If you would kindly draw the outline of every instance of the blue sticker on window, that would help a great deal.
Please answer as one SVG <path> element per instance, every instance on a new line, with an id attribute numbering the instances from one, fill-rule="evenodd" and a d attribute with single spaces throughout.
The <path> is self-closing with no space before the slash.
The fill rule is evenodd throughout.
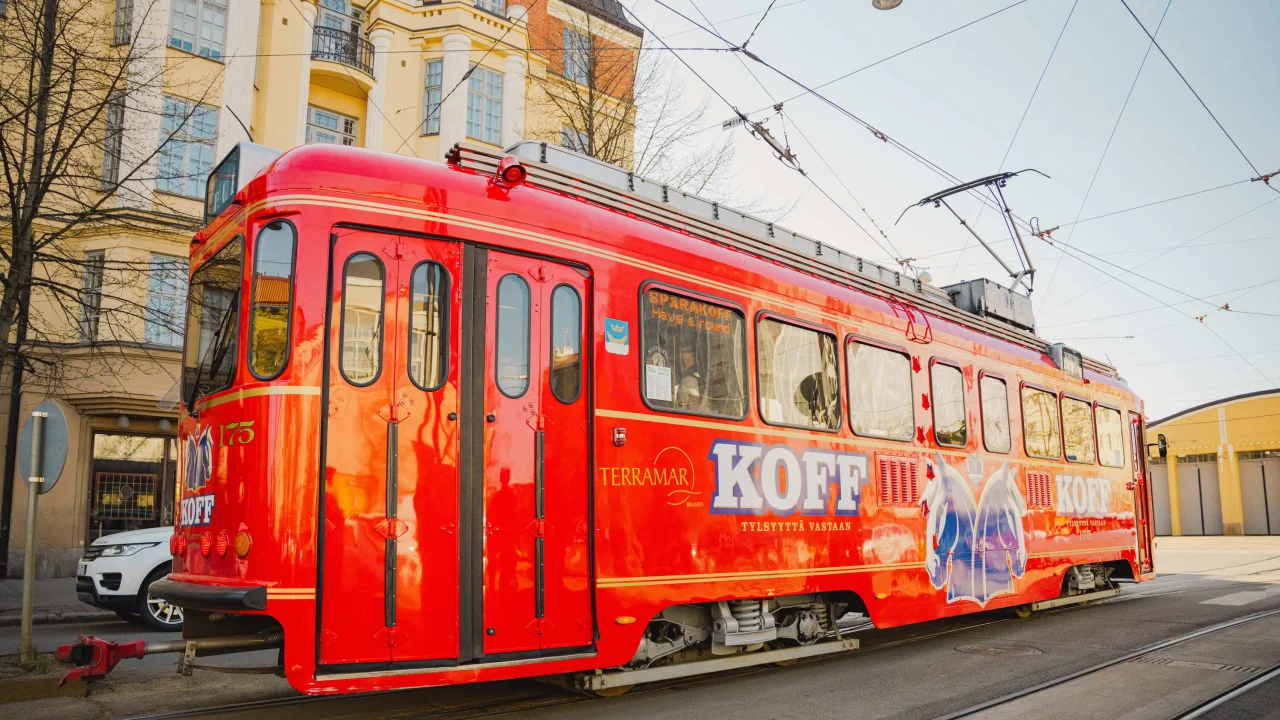
<path id="1" fill-rule="evenodd" d="M 629 353 L 629 323 L 605 317 L 605 347 L 607 352 L 614 354 L 625 355 Z"/>

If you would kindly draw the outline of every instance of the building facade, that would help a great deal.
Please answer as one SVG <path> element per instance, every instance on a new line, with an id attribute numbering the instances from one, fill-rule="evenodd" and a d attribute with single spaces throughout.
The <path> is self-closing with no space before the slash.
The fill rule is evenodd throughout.
<path id="1" fill-rule="evenodd" d="M 172 523 L 177 454 L 175 430 L 190 239 L 201 223 L 206 176 L 218 159 L 245 140 L 285 150 L 306 143 L 334 143 L 439 160 L 459 141 L 479 142 L 502 148 L 527 138 L 587 149 L 582 118 L 564 109 L 574 103 L 545 102 L 549 92 L 601 96 L 596 77 L 605 71 L 597 57 L 609 57 L 611 74 L 624 62 L 633 76 L 642 36 L 615 0 L 297 0 L 163 0 L 145 5 L 137 0 L 114 0 L 103 16 L 115 27 L 112 45 L 143 44 L 157 49 L 130 60 L 129 77 L 155 77 L 157 82 L 131 90 L 105 113 L 100 164 L 104 179 L 123 177 L 108 220 L 78 231 L 70 245 L 82 260 L 80 276 L 61 281 L 81 288 L 84 307 L 74 319 L 40 304 L 53 302 L 32 297 L 32 323 L 45 322 L 26 353 L 60 368 L 46 379 L 24 382 L 16 415 L 0 406 L 0 425 L 13 415 L 23 424 L 37 402 L 56 401 L 69 425 L 68 460 L 56 486 L 40 498 L 36 542 L 38 576 L 71 576 L 86 544 L 107 533 Z M 27 497 L 23 479 L 10 476 L 0 500 L 0 561 L 9 576 L 21 574 Z M 601 109 L 628 120 L 631 85 L 611 79 Z"/>
<path id="2" fill-rule="evenodd" d="M 1148 424 L 1148 443 L 1155 443 L 1158 434 L 1164 434 L 1168 444 L 1167 458 L 1160 458 L 1155 446 L 1150 447 L 1156 534 L 1163 535 L 1280 535 L 1280 389 L 1224 398 Z"/>

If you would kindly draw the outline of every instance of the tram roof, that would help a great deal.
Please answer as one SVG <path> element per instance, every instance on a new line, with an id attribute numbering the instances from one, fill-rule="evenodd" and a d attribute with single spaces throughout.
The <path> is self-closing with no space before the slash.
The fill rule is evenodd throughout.
<path id="1" fill-rule="evenodd" d="M 485 174 L 493 174 L 502 158 L 514 154 L 529 172 L 525 184 L 585 200 L 613 211 L 643 218 L 677 231 L 747 253 L 889 301 L 924 310 L 942 319 L 1050 356 L 1054 346 L 1027 329 L 961 309 L 948 291 L 751 216 L 645 179 L 614 166 L 542 143 L 523 143 L 505 151 L 469 144 L 458 144 L 450 154 L 449 165 Z M 355 193 L 369 193 L 370 181 L 379 182 L 378 194 L 386 195 L 388 179 L 400 178 L 401 190 L 392 194 L 419 200 L 429 173 L 447 171 L 441 164 L 416 158 L 339 146 L 307 145 L 288 151 L 264 166 L 258 177 L 269 171 L 284 183 L 269 182 L 267 190 L 280 191 L 296 185 L 298 177 L 308 177 L 308 187 Z M 616 171 L 630 188 L 579 172 L 584 166 L 565 168 L 582 160 Z M 1124 385 L 1116 370 L 1107 363 L 1083 356 L 1083 368 Z M 540 160 L 552 149 L 574 157 L 558 166 Z"/>

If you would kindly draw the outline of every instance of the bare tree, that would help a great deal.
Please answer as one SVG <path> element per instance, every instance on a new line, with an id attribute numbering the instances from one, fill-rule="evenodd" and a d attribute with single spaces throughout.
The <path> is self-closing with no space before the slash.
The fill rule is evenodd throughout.
<path id="1" fill-rule="evenodd" d="M 604 24 L 587 15 L 586 33 L 567 33 L 562 55 L 553 54 L 552 63 L 561 62 L 561 72 L 535 77 L 537 92 L 531 99 L 553 123 L 543 134 L 558 138 L 561 144 L 598 159 L 627 168 L 655 181 L 746 211 L 765 215 L 776 221 L 789 210 L 789 203 L 768 203 L 765 198 L 745 196 L 733 181 L 737 171 L 735 147 L 730 137 L 711 139 L 704 133 L 710 106 L 707 98 L 689 107 L 685 79 L 663 48 L 643 46 L 638 49 L 607 40 L 608 32 L 596 33 L 591 28 Z"/>
<path id="2" fill-rule="evenodd" d="M 3 174 L 4 205 L 0 225 L 0 336 L 17 339 L 17 344 L 0 343 L 0 367 L 7 367 L 14 347 L 77 344 L 93 346 L 147 343 L 146 326 L 172 321 L 171 314 L 147 307 L 146 284 L 156 265 L 148 256 L 122 260 L 84 253 L 81 243 L 86 236 L 168 236 L 198 227 L 190 201 L 153 192 L 157 186 L 193 190 L 204 180 L 193 176 L 193 164 L 174 161 L 173 148 L 182 146 L 194 127 L 209 124 L 211 108 L 203 103 L 211 88 L 168 85 L 163 92 L 183 94 L 183 101 L 166 100 L 161 91 L 167 28 L 157 26 L 152 5 L 120 0 L 114 5 L 94 0 L 9 0 L 0 28 L 0 170 Z M 98 286 L 87 292 L 86 284 L 96 281 Z"/>

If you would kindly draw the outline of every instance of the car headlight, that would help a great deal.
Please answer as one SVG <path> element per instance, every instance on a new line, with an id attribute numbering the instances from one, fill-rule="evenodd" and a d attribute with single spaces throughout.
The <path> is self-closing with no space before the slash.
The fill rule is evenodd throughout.
<path id="1" fill-rule="evenodd" d="M 142 550 L 148 548 L 158 545 L 160 543 L 141 543 L 139 544 L 134 544 L 112 545 L 104 546 L 100 557 L 116 557 L 133 555 Z"/>

